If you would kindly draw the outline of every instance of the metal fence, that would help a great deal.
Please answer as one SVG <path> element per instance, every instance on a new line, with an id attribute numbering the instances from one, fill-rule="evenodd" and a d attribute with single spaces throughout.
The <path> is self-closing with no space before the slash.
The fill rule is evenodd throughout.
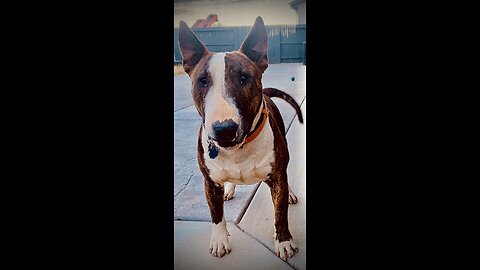
<path id="1" fill-rule="evenodd" d="M 298 25 L 278 25 L 266 26 L 269 45 L 268 55 L 269 63 L 298 63 L 302 62 L 306 65 L 306 24 Z M 208 28 L 192 29 L 199 38 L 211 52 L 221 52 L 238 50 L 241 44 L 251 27 L 216 27 L 214 28 Z M 174 28 L 174 62 L 181 62 L 181 55 L 178 46 L 178 28 Z"/>

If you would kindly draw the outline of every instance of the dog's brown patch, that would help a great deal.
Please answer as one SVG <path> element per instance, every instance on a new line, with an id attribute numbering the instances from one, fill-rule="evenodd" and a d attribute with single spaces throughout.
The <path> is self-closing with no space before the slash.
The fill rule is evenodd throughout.
<path id="1" fill-rule="evenodd" d="M 200 61 L 199 60 L 198 66 L 189 74 L 192 83 L 192 87 L 191 91 L 193 100 L 197 110 L 204 122 L 205 115 L 204 117 L 205 106 L 204 101 L 205 101 L 205 97 L 212 84 L 212 80 L 211 76 L 208 71 L 208 65 L 209 61 L 213 55 L 213 53 L 209 53 L 209 54 Z M 202 84 L 201 79 L 206 79 L 207 85 Z"/>
<path id="2" fill-rule="evenodd" d="M 241 120 L 239 134 L 239 139 L 243 139 L 250 132 L 255 117 L 258 113 L 260 109 L 263 95 L 261 82 L 262 74 L 261 72 L 250 59 L 240 52 L 234 52 L 225 54 L 225 90 L 227 94 L 235 103 L 235 105 L 239 112 Z"/>

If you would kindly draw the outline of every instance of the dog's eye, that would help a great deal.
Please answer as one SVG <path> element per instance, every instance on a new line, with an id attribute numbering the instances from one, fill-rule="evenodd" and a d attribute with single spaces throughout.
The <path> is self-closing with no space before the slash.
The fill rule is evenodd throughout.
<path id="1" fill-rule="evenodd" d="M 204 87 L 206 87 L 208 85 L 208 81 L 206 77 L 203 77 L 199 78 L 198 82 Z"/>
<path id="2" fill-rule="evenodd" d="M 242 85 L 248 82 L 249 78 L 249 75 L 246 74 L 242 74 L 240 78 L 240 82 Z"/>

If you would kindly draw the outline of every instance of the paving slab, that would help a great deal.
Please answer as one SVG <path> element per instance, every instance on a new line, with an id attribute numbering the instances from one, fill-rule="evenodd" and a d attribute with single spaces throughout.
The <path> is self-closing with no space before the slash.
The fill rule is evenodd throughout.
<path id="1" fill-rule="evenodd" d="M 271 87 L 279 89 L 286 92 L 290 94 L 293 92 L 300 93 L 305 93 L 306 89 L 306 66 L 299 63 L 292 63 L 290 64 L 273 64 L 268 67 L 263 75 L 262 80 L 262 84 L 264 88 Z M 290 78 L 294 77 L 293 82 Z"/>
<path id="2" fill-rule="evenodd" d="M 174 121 L 179 120 L 187 120 L 185 119 L 192 120 L 196 120 L 196 122 L 192 122 L 192 129 L 195 128 L 197 131 L 194 135 L 198 135 L 198 129 L 199 130 L 201 123 L 201 118 L 197 111 L 196 107 L 192 104 L 175 112 L 174 113 Z M 193 133 L 191 132 L 194 130 L 189 130 L 189 133 Z M 183 134 L 174 134 L 180 136 Z"/>
<path id="3" fill-rule="evenodd" d="M 278 108 L 282 116 L 283 120 L 287 132 L 288 134 L 288 128 L 294 120 L 294 118 L 296 119 L 296 112 L 295 110 L 289 103 L 282 99 L 274 97 L 272 99 Z M 290 94 L 300 106 L 305 98 L 305 94 L 300 94 L 292 93 Z"/>
<path id="4" fill-rule="evenodd" d="M 306 157 L 306 100 L 301 107 L 305 121 L 303 125 L 295 119 L 287 135 L 290 157 L 290 163 L 287 171 L 290 186 L 299 199 L 297 204 L 289 206 L 289 227 L 295 243 L 299 246 L 299 251 L 294 257 L 289 259 L 288 263 L 296 269 L 306 269 L 306 167 L 305 163 Z M 274 210 L 269 188 L 266 184 L 262 183 L 253 198 L 250 204 L 238 226 L 247 233 L 265 245 L 273 252 L 274 250 L 274 242 L 273 238 L 274 228 Z"/>
<path id="5" fill-rule="evenodd" d="M 191 82 L 189 76 L 186 74 L 182 74 L 184 75 L 180 75 L 174 76 L 174 111 L 176 111 L 186 107 L 192 104 L 193 104 L 191 96 Z"/>
<path id="6" fill-rule="evenodd" d="M 191 178 L 187 187 L 174 198 L 174 220 L 206 221 L 210 222 L 211 218 L 204 191 L 204 178 L 200 171 L 197 171 Z M 235 197 L 231 200 L 224 202 L 224 216 L 227 222 L 237 222 L 239 217 L 242 216 L 245 210 L 248 206 L 258 185 L 242 185 L 236 186 Z"/>
<path id="7" fill-rule="evenodd" d="M 210 222 L 176 221 L 174 224 L 174 269 L 179 270 L 189 270 L 193 269 L 198 270 L 204 269 L 241 270 L 251 269 L 266 270 L 292 270 L 293 268 L 276 256 L 268 249 L 260 243 L 240 230 L 233 223 L 227 223 L 227 229 L 231 235 L 229 239 L 232 250 L 231 253 L 226 255 L 222 258 L 214 257 L 209 253 L 208 248 L 210 239 L 211 227 Z"/>
<path id="8" fill-rule="evenodd" d="M 176 196 L 187 184 L 195 172 L 199 171 L 196 156 L 196 150 L 197 145 L 195 132 L 191 130 L 192 125 L 196 124 L 198 120 L 178 119 L 174 121 L 174 196 Z"/>

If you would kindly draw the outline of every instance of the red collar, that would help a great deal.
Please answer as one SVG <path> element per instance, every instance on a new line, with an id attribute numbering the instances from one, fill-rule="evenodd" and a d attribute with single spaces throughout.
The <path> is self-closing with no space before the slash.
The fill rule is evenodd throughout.
<path id="1" fill-rule="evenodd" d="M 247 137 L 245 140 L 244 144 L 246 144 L 250 142 L 256 138 L 262 130 L 265 125 L 266 121 L 268 117 L 268 112 L 265 99 L 263 101 L 263 108 L 262 110 L 260 120 L 259 118 L 260 125 L 257 124 L 257 127 L 247 135 Z"/>

